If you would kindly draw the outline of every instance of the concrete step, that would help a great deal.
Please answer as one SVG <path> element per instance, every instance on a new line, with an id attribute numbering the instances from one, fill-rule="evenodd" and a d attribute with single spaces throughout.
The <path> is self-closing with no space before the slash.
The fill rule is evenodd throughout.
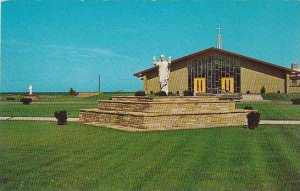
<path id="1" fill-rule="evenodd" d="M 264 101 L 262 96 L 261 95 L 253 94 L 244 94 L 243 96 L 242 94 L 242 99 L 240 100 L 244 102 L 259 101 Z"/>
<path id="2" fill-rule="evenodd" d="M 218 101 L 219 99 L 218 97 L 214 96 L 165 96 L 157 97 L 139 96 L 116 96 L 112 97 L 113 102 L 114 101 L 125 101 L 144 102 L 157 102 L 176 101 L 183 101 L 181 100 L 190 101 Z"/>
<path id="3" fill-rule="evenodd" d="M 113 111 L 136 112 L 162 113 L 187 113 L 196 112 L 200 113 L 215 112 L 229 112 L 235 110 L 235 106 L 234 102 L 228 101 L 188 101 L 184 100 L 180 101 L 170 101 L 162 102 L 164 101 L 155 102 L 157 101 L 149 102 L 144 102 L 124 101 L 106 100 L 102 100 L 98 102 L 98 109 L 102 110 Z"/>
<path id="4" fill-rule="evenodd" d="M 209 113 L 193 113 L 188 114 L 184 113 L 178 114 L 166 115 L 154 113 L 132 112 L 109 111 L 103 110 L 91 109 L 89 110 L 80 110 L 80 121 L 83 123 L 97 123 L 102 124 L 106 126 L 113 126 L 115 125 L 128 128 L 128 127 L 132 128 L 154 130 L 164 130 L 181 129 L 200 128 L 219 127 L 232 126 L 245 125 L 247 112 L 243 110 L 238 110 L 231 112 Z"/>

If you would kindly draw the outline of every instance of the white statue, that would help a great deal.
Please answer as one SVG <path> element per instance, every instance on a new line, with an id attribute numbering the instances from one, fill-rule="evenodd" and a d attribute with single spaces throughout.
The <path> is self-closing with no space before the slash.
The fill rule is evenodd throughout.
<path id="1" fill-rule="evenodd" d="M 28 86 L 29 91 L 29 95 L 33 95 L 33 89 L 32 84 L 29 84 L 29 88 Z"/>
<path id="2" fill-rule="evenodd" d="M 160 91 L 162 91 L 166 92 L 167 95 L 168 93 L 168 87 L 170 76 L 170 70 L 171 60 L 171 56 L 169 56 L 168 62 L 166 61 L 164 55 L 161 55 L 161 59 L 160 62 L 157 62 L 155 56 L 153 56 L 153 63 L 154 65 L 159 67 L 159 75 L 160 87 Z"/>

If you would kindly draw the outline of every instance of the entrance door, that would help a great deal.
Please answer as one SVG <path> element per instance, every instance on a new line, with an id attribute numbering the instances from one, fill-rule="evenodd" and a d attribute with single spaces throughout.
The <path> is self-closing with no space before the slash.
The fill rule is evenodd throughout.
<path id="1" fill-rule="evenodd" d="M 224 90 L 226 90 L 231 93 L 234 93 L 234 78 L 228 77 L 224 78 L 222 78 L 221 81 L 221 88 Z"/>
<path id="2" fill-rule="evenodd" d="M 194 92 L 197 93 L 206 93 L 206 79 L 204 78 L 194 78 Z"/>

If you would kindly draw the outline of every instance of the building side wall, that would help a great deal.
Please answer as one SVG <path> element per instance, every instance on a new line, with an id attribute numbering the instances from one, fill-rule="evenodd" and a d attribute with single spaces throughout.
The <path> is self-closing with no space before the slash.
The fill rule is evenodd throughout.
<path id="1" fill-rule="evenodd" d="M 256 64 L 242 64 L 241 69 L 241 93 L 245 93 L 248 91 L 259 94 L 261 92 L 261 88 L 264 87 L 266 88 L 266 93 L 276 93 L 279 91 L 282 93 L 286 92 L 286 75 L 287 74 L 282 71 L 272 68 L 264 66 L 260 66 Z"/>
<path id="2" fill-rule="evenodd" d="M 185 64 L 179 64 L 171 66 L 171 71 L 169 85 L 169 92 L 171 92 L 175 95 L 178 91 L 180 95 L 186 90 L 188 90 L 188 74 L 187 65 Z"/>
<path id="3" fill-rule="evenodd" d="M 297 86 L 290 86 L 289 89 L 289 93 L 300 93 L 300 86 L 296 87 Z"/>
<path id="4" fill-rule="evenodd" d="M 178 64 L 174 65 L 171 65 L 170 72 L 169 91 L 170 92 L 174 93 L 174 94 L 178 92 L 181 94 L 186 90 L 188 89 L 188 77 L 187 68 L 186 64 Z M 148 94 L 152 93 L 151 92 L 155 93 L 159 91 L 160 91 L 160 86 L 159 82 L 158 69 L 154 71 L 148 72 L 144 77 L 144 91 Z"/>
<path id="5" fill-rule="evenodd" d="M 154 71 L 148 72 L 144 77 L 144 92 L 145 90 L 146 94 L 150 94 L 151 90 L 154 93 L 159 91 L 160 88 L 159 81 L 158 71 L 156 70 Z"/>

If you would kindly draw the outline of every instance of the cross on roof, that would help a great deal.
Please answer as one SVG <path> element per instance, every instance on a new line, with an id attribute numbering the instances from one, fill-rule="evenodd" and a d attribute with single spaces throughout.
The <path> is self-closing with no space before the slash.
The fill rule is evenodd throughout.
<path id="1" fill-rule="evenodd" d="M 221 33 L 221 29 L 223 29 L 219 26 L 220 27 L 216 28 L 218 30 L 219 34 Z"/>

